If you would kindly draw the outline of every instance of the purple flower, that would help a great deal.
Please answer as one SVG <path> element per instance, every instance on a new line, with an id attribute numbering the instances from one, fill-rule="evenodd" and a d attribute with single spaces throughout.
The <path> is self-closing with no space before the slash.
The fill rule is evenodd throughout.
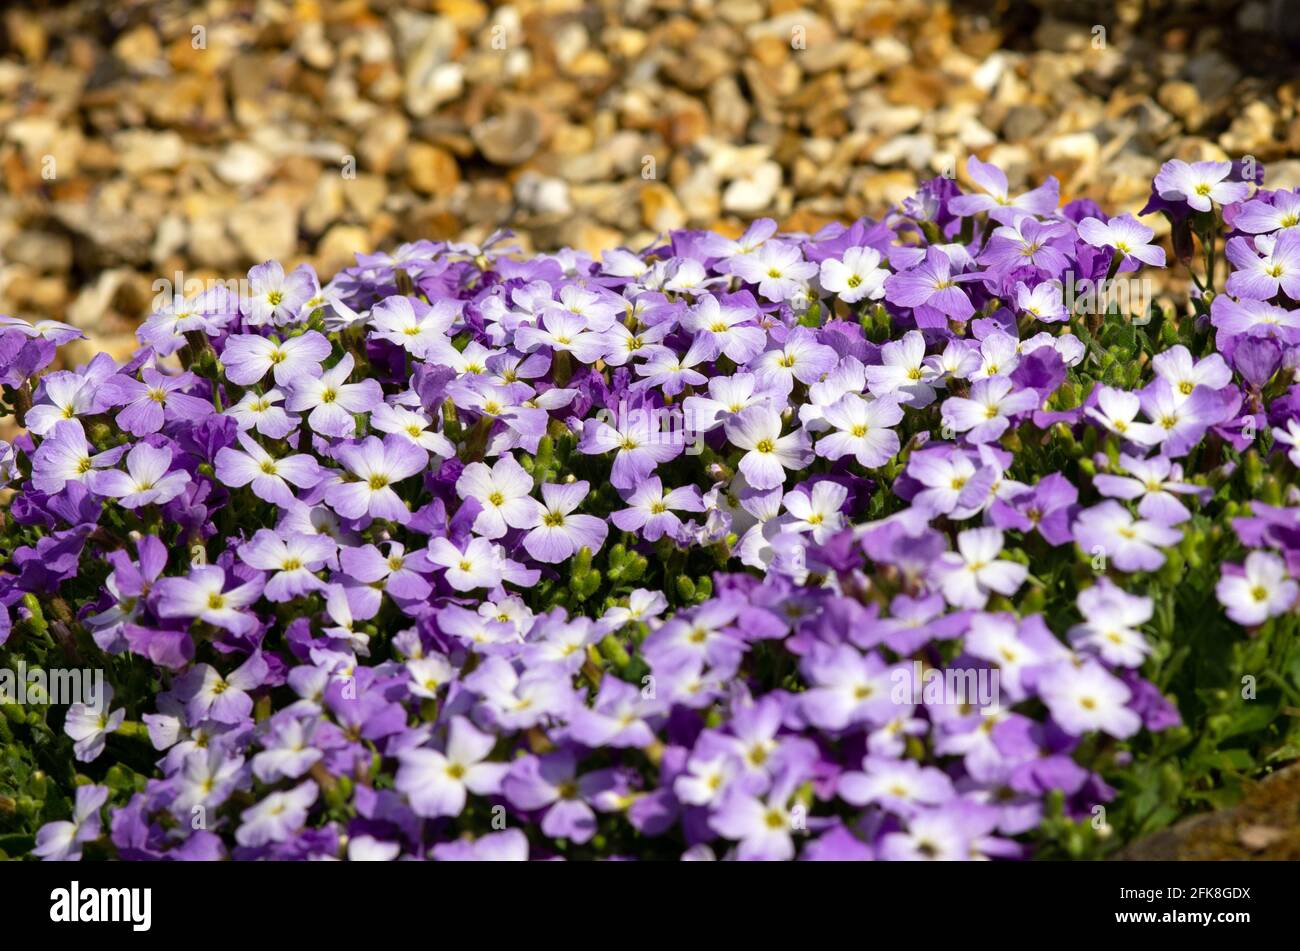
<path id="1" fill-rule="evenodd" d="M 75 861 L 80 859 L 82 844 L 98 839 L 102 833 L 100 810 L 108 800 L 109 790 L 106 786 L 89 784 L 77 787 L 72 820 L 46 823 L 38 832 L 32 853 L 45 861 Z"/>
<path id="2" fill-rule="evenodd" d="M 540 486 L 544 502 L 533 500 L 534 512 L 531 529 L 524 540 L 524 547 L 532 557 L 541 562 L 551 564 L 563 561 L 585 547 L 593 553 L 598 552 L 605 540 L 609 528 L 604 521 L 594 516 L 583 514 L 573 514 L 588 493 L 590 485 L 585 481 L 562 484 L 546 483 Z"/>
<path id="3" fill-rule="evenodd" d="M 257 617 L 245 611 L 262 593 L 263 583 L 261 576 L 227 591 L 225 571 L 218 565 L 195 567 L 186 578 L 170 577 L 160 579 L 154 586 L 158 616 L 165 618 L 197 619 L 235 633 L 246 633 L 259 623 Z"/>
<path id="4" fill-rule="evenodd" d="M 313 330 L 281 342 L 277 338 L 246 334 L 232 336 L 226 342 L 221 354 L 221 359 L 227 379 L 242 386 L 260 383 L 268 371 L 272 371 L 276 385 L 288 386 L 297 379 L 319 377 L 321 363 L 330 355 L 332 348 L 328 340 L 321 334 Z"/>
<path id="5" fill-rule="evenodd" d="M 123 508 L 133 509 L 152 504 L 161 505 L 180 495 L 190 481 L 190 475 L 184 470 L 170 471 L 173 455 L 171 448 L 156 448 L 142 442 L 131 449 L 126 458 L 127 472 L 112 469 L 93 472 L 93 490 L 98 494 L 118 499 Z"/>
<path id="6" fill-rule="evenodd" d="M 251 484 L 253 494 L 261 499 L 283 507 L 290 507 L 295 500 L 290 484 L 300 489 L 313 488 L 325 477 L 315 458 L 305 453 L 276 458 L 246 434 L 240 433 L 238 437 L 242 452 L 229 447 L 220 449 L 215 458 L 215 473 L 218 480 L 229 487 L 240 487 Z"/>
<path id="7" fill-rule="evenodd" d="M 272 323 L 281 326 L 297 321 L 303 306 L 316 293 L 318 286 L 314 272 L 305 264 L 286 275 L 279 262 L 268 261 L 251 269 L 248 273 L 249 292 L 247 298 L 240 299 L 240 310 L 250 326 L 260 326 Z"/>
<path id="8" fill-rule="evenodd" d="M 666 534 L 673 535 L 683 526 L 675 511 L 704 512 L 704 505 L 698 488 L 694 486 L 684 486 L 665 493 L 659 476 L 651 476 L 624 497 L 628 508 L 611 512 L 610 519 L 621 531 L 640 532 L 647 541 L 656 541 Z"/>
<path id="9" fill-rule="evenodd" d="M 1059 186 L 1055 178 L 1049 177 L 1044 184 L 1029 192 L 1013 198 L 1009 196 L 1007 178 L 1000 168 L 969 156 L 966 169 L 972 179 L 986 194 L 956 196 L 949 201 L 948 208 L 956 217 L 967 217 L 983 212 L 989 212 L 991 218 L 1005 224 L 1026 213 L 1047 216 L 1055 211 L 1059 202 Z"/>
<path id="10" fill-rule="evenodd" d="M 325 371 L 318 377 L 300 375 L 293 377 L 289 385 L 286 409 L 292 412 L 310 411 L 306 422 L 316 433 L 331 437 L 350 437 L 356 432 L 353 414 L 368 413 L 383 404 L 383 391 L 376 380 L 366 379 L 353 384 L 346 383 L 356 363 L 351 353 L 345 353 L 335 366 Z"/>
<path id="11" fill-rule="evenodd" d="M 967 294 L 959 287 L 960 283 L 976 279 L 975 274 L 953 275 L 951 258 L 937 247 L 929 247 L 922 264 L 916 267 L 890 276 L 885 282 L 887 300 L 894 305 L 913 308 L 918 328 L 938 328 L 947 326 L 947 318 L 962 322 L 969 320 L 975 311 Z"/>
<path id="12" fill-rule="evenodd" d="M 511 765 L 502 785 L 502 791 L 515 808 L 531 811 L 545 810 L 540 823 L 541 831 L 548 836 L 567 839 L 579 844 L 589 841 L 595 834 L 598 820 L 589 802 L 613 786 L 610 771 L 604 770 L 577 776 L 577 756 L 571 749 L 564 748 L 541 757 L 529 755 L 517 760 Z"/>
<path id="13" fill-rule="evenodd" d="M 1165 557 L 1160 549 L 1176 544 L 1183 538 L 1180 531 L 1159 521 L 1136 518 L 1120 503 L 1108 500 L 1079 513 L 1074 525 L 1075 541 L 1083 551 L 1093 557 L 1102 556 L 1121 571 L 1154 571 L 1164 563 Z"/>
<path id="14" fill-rule="evenodd" d="M 1164 163 L 1154 179 L 1154 192 L 1167 201 L 1184 203 L 1197 212 L 1210 212 L 1213 201 L 1223 205 L 1245 200 L 1249 193 L 1249 186 L 1243 182 L 1225 181 L 1232 171 L 1232 163 L 1207 161 L 1189 164 L 1177 159 Z"/>
<path id="15" fill-rule="evenodd" d="M 116 416 L 116 421 L 122 428 L 138 437 L 160 431 L 166 422 L 191 422 L 213 414 L 213 406 L 206 400 L 179 392 L 193 385 L 197 379 L 193 373 L 183 373 L 175 377 L 167 377 L 152 367 L 142 370 L 143 383 L 131 377 L 121 377 L 117 385 L 125 406 Z"/>
<path id="16" fill-rule="evenodd" d="M 337 544 L 327 536 L 315 534 L 290 533 L 283 536 L 275 531 L 260 528 L 250 541 L 240 546 L 238 552 L 239 558 L 251 567 L 262 571 L 273 572 L 263 592 L 268 599 L 275 602 L 288 601 L 312 591 L 324 590 L 325 584 L 314 574 L 332 560 L 337 550 Z"/>
<path id="17" fill-rule="evenodd" d="M 428 455 L 423 449 L 400 437 L 389 435 L 382 441 L 371 435 L 358 444 L 341 446 L 336 451 L 337 458 L 355 480 L 327 484 L 324 501 L 344 518 L 386 519 L 404 524 L 410 519 L 410 511 L 394 489 L 394 485 L 422 471 L 428 463 Z"/>
<path id="18" fill-rule="evenodd" d="M 416 814 L 424 817 L 457 816 L 463 811 L 469 793 L 491 795 L 499 792 L 510 765 L 485 762 L 496 742 L 496 736 L 477 730 L 465 717 L 456 717 L 451 720 L 444 752 L 423 747 L 402 752 L 394 786 L 406 796 Z"/>

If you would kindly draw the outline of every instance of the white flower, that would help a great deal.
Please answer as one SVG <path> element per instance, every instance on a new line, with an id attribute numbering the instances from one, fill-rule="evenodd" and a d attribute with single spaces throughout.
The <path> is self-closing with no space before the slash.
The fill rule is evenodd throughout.
<path id="1" fill-rule="evenodd" d="M 957 538 L 958 552 L 946 552 L 940 559 L 938 567 L 939 581 L 944 596 L 954 607 L 983 608 L 991 592 L 1010 596 L 1021 586 L 1028 574 L 1027 566 L 1014 562 L 996 559 L 1003 547 L 1003 533 L 990 527 L 962 531 Z"/>
<path id="2" fill-rule="evenodd" d="M 1216 593 L 1231 619 L 1245 626 L 1257 625 L 1269 618 L 1286 613 L 1294 606 L 1300 585 L 1289 577 L 1284 561 L 1272 552 L 1254 551 L 1248 555 L 1240 573 L 1225 572 L 1216 586 Z"/>

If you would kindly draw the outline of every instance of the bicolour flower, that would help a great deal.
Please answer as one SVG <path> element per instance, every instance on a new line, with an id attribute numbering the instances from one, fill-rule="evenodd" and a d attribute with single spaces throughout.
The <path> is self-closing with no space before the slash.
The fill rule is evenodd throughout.
<path id="1" fill-rule="evenodd" d="M 1231 223 L 1235 229 L 1250 234 L 1264 234 L 1296 228 L 1300 223 L 1300 195 L 1292 191 L 1279 190 L 1273 194 L 1272 204 L 1258 197 L 1244 203 Z"/>
<path id="2" fill-rule="evenodd" d="M 1294 418 L 1286 419 L 1286 428 L 1274 428 L 1272 432 L 1276 443 L 1290 447 L 1286 455 L 1293 465 L 1300 467 L 1300 419 Z"/>
<path id="3" fill-rule="evenodd" d="M 186 372 L 174 377 L 166 376 L 154 368 L 146 367 L 141 372 L 144 382 L 122 375 L 117 382 L 123 407 L 115 419 L 122 428 L 136 436 L 142 436 L 157 432 L 167 423 L 181 421 L 195 421 L 213 413 L 214 407 L 209 401 L 181 392 L 194 384 L 198 378 L 192 373 Z"/>
<path id="4" fill-rule="evenodd" d="M 800 428 L 786 435 L 781 436 L 782 422 L 780 414 L 773 409 L 763 406 L 754 406 L 734 416 L 728 417 L 725 423 L 727 437 L 731 444 L 745 452 L 738 465 L 751 487 L 761 490 L 781 487 L 785 481 L 785 470 L 802 468 L 811 460 L 810 441 L 806 433 Z"/>
<path id="5" fill-rule="evenodd" d="M 219 450 L 215 458 L 215 471 L 217 479 L 226 486 L 239 487 L 250 485 L 253 493 L 260 499 L 287 508 L 296 500 L 290 484 L 300 489 L 312 488 L 322 480 L 324 474 L 314 457 L 305 453 L 276 458 L 245 433 L 240 433 L 238 439 L 243 452 L 227 446 Z"/>
<path id="6" fill-rule="evenodd" d="M 419 358 L 437 361 L 446 358 L 454 350 L 447 337 L 447 332 L 459 314 L 459 305 L 453 301 L 440 301 L 433 306 L 412 298 L 395 296 L 383 299 L 370 310 L 369 321 L 377 338 L 391 342 Z"/>
<path id="7" fill-rule="evenodd" d="M 1076 543 L 1091 557 L 1102 556 L 1122 571 L 1154 571 L 1166 561 L 1161 549 L 1179 543 L 1183 533 L 1169 525 L 1143 518 L 1136 518 L 1119 502 L 1108 500 L 1079 513 L 1073 528 Z"/>
<path id="8" fill-rule="evenodd" d="M 404 406 L 381 403 L 371 412 L 370 425 L 376 432 L 402 436 L 439 459 L 450 458 L 456 454 L 455 447 L 444 434 L 433 429 L 433 422 L 427 415 Z"/>
<path id="9" fill-rule="evenodd" d="M 284 399 L 284 393 L 273 387 L 265 393 L 260 395 L 250 390 L 243 395 L 238 403 L 228 409 L 225 413 L 235 420 L 241 431 L 255 429 L 258 433 L 271 439 L 283 439 L 295 430 L 299 422 L 299 417 L 288 415 L 280 405 Z"/>
<path id="10" fill-rule="evenodd" d="M 354 414 L 368 413 L 383 404 L 383 392 L 377 380 L 364 379 L 356 383 L 346 383 L 355 366 L 355 359 L 350 352 L 344 354 L 336 365 L 326 370 L 319 376 L 302 375 L 294 377 L 289 384 L 286 407 L 291 413 L 309 411 L 307 421 L 312 430 L 322 435 L 332 437 L 351 437 L 355 432 L 356 426 Z"/>
<path id="11" fill-rule="evenodd" d="M 100 838 L 102 831 L 100 811 L 109 798 L 109 787 L 95 784 L 89 784 L 76 787 L 72 819 L 47 823 L 37 832 L 35 845 L 31 853 L 45 861 L 75 861 L 81 858 L 82 845 Z"/>
<path id="12" fill-rule="evenodd" d="M 156 610 L 159 616 L 166 618 L 197 619 L 235 633 L 243 633 L 257 626 L 260 619 L 246 610 L 262 594 L 264 583 L 261 576 L 228 590 L 226 572 L 218 564 L 194 567 L 187 577 L 168 577 L 157 580 L 153 590 L 157 598 Z"/>
<path id="13" fill-rule="evenodd" d="M 1000 222 L 1008 222 L 1026 213 L 1037 215 L 1049 215 L 1055 211 L 1059 201 L 1059 186 L 1055 178 L 1049 177 L 1044 184 L 1029 192 L 1013 198 L 1009 194 L 1007 176 L 996 166 L 969 156 L 966 168 L 972 180 L 983 190 L 984 194 L 958 195 L 949 201 L 949 211 L 960 217 L 968 217 L 981 212 L 988 212 L 991 218 Z"/>
<path id="14" fill-rule="evenodd" d="M 110 710 L 114 692 L 112 686 L 105 683 L 98 703 L 93 706 L 82 702 L 70 705 L 65 717 L 64 732 L 74 740 L 74 758 L 79 762 L 91 762 L 103 752 L 108 735 L 118 731 L 125 719 L 126 709 Z"/>
<path id="15" fill-rule="evenodd" d="M 1016 305 L 1018 309 L 1041 321 L 1050 323 L 1065 321 L 1069 316 L 1065 310 L 1062 285 L 1057 281 L 1043 281 L 1031 289 L 1023 282 L 1016 282 Z"/>
<path id="16" fill-rule="evenodd" d="M 301 829 L 307 820 L 308 812 L 318 797 L 319 789 L 314 781 L 308 780 L 289 790 L 271 792 L 254 805 L 241 813 L 241 823 L 235 833 L 236 840 L 241 846 L 254 847 L 286 841 Z"/>
<path id="17" fill-rule="evenodd" d="M 757 285 L 758 294 L 770 301 L 786 301 L 803 292 L 807 281 L 819 273 L 819 265 L 803 259 L 802 252 L 796 244 L 783 241 L 767 241 L 755 249 L 732 258 L 729 265 L 731 272 L 746 282 Z"/>
<path id="18" fill-rule="evenodd" d="M 1261 237 L 1254 238 L 1254 248 L 1246 238 L 1235 237 L 1228 240 L 1225 253 L 1234 268 L 1227 278 L 1226 292 L 1237 297 L 1268 301 L 1282 291 L 1291 300 L 1300 300 L 1300 234 L 1289 231 L 1281 234 L 1274 243 Z"/>
<path id="19" fill-rule="evenodd" d="M 302 307 L 317 292 L 318 284 L 314 273 L 308 265 L 303 265 L 286 275 L 281 264 L 274 260 L 251 268 L 248 274 L 249 294 L 240 300 L 240 309 L 250 327 L 270 324 L 284 326 L 299 319 Z"/>
<path id="20" fill-rule="evenodd" d="M 975 279 L 976 274 L 954 275 L 952 261 L 943 250 L 933 246 L 926 251 L 924 260 L 918 266 L 889 276 L 884 285 L 888 301 L 899 306 L 912 308 L 919 328 L 945 327 L 949 318 L 961 322 L 968 320 L 974 313 L 974 306 L 959 284 Z"/>
<path id="21" fill-rule="evenodd" d="M 863 760 L 861 772 L 851 771 L 841 774 L 836 788 L 840 797 L 854 805 L 877 805 L 905 817 L 913 814 L 919 806 L 937 805 L 954 796 L 953 783 L 942 771 L 930 766 L 923 766 L 912 760 L 869 755 Z"/>
<path id="22" fill-rule="evenodd" d="M 1125 592 L 1104 576 L 1097 584 L 1081 592 L 1077 600 L 1085 621 L 1070 628 L 1068 633 L 1072 644 L 1077 648 L 1094 652 L 1110 665 L 1126 667 L 1140 667 L 1152 649 L 1138 628 L 1149 621 L 1153 614 L 1153 602 L 1150 598 Z"/>
<path id="23" fill-rule="evenodd" d="M 862 654 L 848 644 L 818 646 L 804 658 L 801 667 L 810 688 L 798 695 L 800 710 L 810 723 L 822 729 L 841 731 L 860 724 L 880 726 L 899 714 L 901 708 L 894 702 L 890 668 L 874 653 Z"/>
<path id="24" fill-rule="evenodd" d="M 541 486 L 543 501 L 531 500 L 534 511 L 531 528 L 523 542 L 525 548 L 532 557 L 541 562 L 552 564 L 563 561 L 585 547 L 594 554 L 602 547 L 609 528 L 604 521 L 594 516 L 574 513 L 588 493 L 591 486 L 585 481 L 561 484 L 545 483 Z"/>
<path id="25" fill-rule="evenodd" d="M 960 532 L 957 537 L 957 551 L 943 553 L 936 567 L 939 584 L 946 600 L 956 607 L 983 608 L 992 592 L 1010 596 L 1021 586 L 1028 574 L 1028 567 L 1017 562 L 997 559 L 1003 548 L 1004 538 L 1001 531 L 991 528 L 977 528 Z"/>
<path id="26" fill-rule="evenodd" d="M 766 340 L 766 332 L 752 322 L 759 313 L 751 295 L 744 294 L 745 302 L 723 302 L 711 295 L 703 296 L 682 321 L 683 326 L 701 336 L 710 344 L 714 355 L 723 354 L 738 365 L 746 364 L 763 350 Z"/>
<path id="27" fill-rule="evenodd" d="M 1125 258 L 1133 258 L 1143 263 L 1158 267 L 1165 266 L 1164 249 L 1150 243 L 1155 231 L 1144 225 L 1129 213 L 1104 222 L 1097 218 L 1090 217 L 1078 222 L 1078 236 L 1090 245 L 1100 248 L 1112 248 Z"/>
<path id="28" fill-rule="evenodd" d="M 183 470 L 171 470 L 173 451 L 166 447 L 156 448 L 146 443 L 140 443 L 130 450 L 126 458 L 127 472 L 112 468 L 95 472 L 92 485 L 95 493 L 117 499 L 122 508 L 133 509 L 152 504 L 161 505 L 180 495 L 191 481 L 189 473 Z"/>
<path id="29" fill-rule="evenodd" d="M 458 716 L 451 719 L 444 751 L 422 747 L 401 752 L 394 787 L 406 796 L 416 814 L 428 818 L 444 816 L 455 817 L 463 811 L 469 792 L 478 795 L 491 795 L 500 791 L 502 781 L 510 768 L 508 764 L 485 762 L 496 742 L 496 736 L 476 729 L 465 717 Z"/>
<path id="30" fill-rule="evenodd" d="M 382 440 L 371 435 L 358 444 L 341 446 L 336 451 L 337 459 L 351 475 L 352 479 L 327 485 L 325 491 L 325 502 L 343 517 L 357 519 L 368 517 L 372 519 L 385 519 L 404 524 L 410 519 L 410 510 L 394 488 L 396 484 L 421 472 L 428 465 L 428 455 L 422 448 L 399 436 L 389 435 Z"/>
<path id="31" fill-rule="evenodd" d="M 978 380 L 971 388 L 969 397 L 949 397 L 942 405 L 943 424 L 958 433 L 965 433 L 968 441 L 972 443 L 990 442 L 999 438 L 1009 427 L 1011 417 L 1034 409 L 1042 402 L 1039 394 L 1031 389 L 1017 389 L 1012 380 L 1003 375 Z"/>
<path id="32" fill-rule="evenodd" d="M 1127 500 L 1140 499 L 1137 510 L 1141 516 L 1172 526 L 1188 520 L 1192 515 L 1177 496 L 1188 495 L 1204 497 L 1209 494 L 1208 488 L 1182 481 L 1182 468 L 1166 456 L 1155 456 L 1148 460 L 1121 453 L 1120 464 L 1128 475 L 1122 476 L 1102 473 L 1095 476 L 1093 482 L 1098 491 L 1105 496 Z"/>
<path id="33" fill-rule="evenodd" d="M 935 386 L 942 374 L 938 369 L 927 361 L 924 337 L 920 331 L 912 330 L 904 334 L 901 339 L 888 342 L 881 348 L 881 364 L 865 367 L 866 380 L 871 393 L 876 396 L 896 396 L 900 403 L 917 408 L 929 405 L 935 398 Z"/>
<path id="34" fill-rule="evenodd" d="M 287 386 L 298 378 L 319 376 L 321 364 L 331 354 L 332 346 L 325 336 L 313 330 L 283 340 L 252 334 L 232 335 L 226 342 L 221 352 L 221 362 L 228 380 L 242 386 L 249 386 L 261 382 L 269 370 L 278 386 Z"/>
<path id="35" fill-rule="evenodd" d="M 1253 551 L 1246 558 L 1242 566 L 1225 565 L 1222 576 L 1216 586 L 1216 595 L 1232 620 L 1245 626 L 1256 626 L 1271 617 L 1279 616 L 1294 610 L 1300 586 L 1289 574 L 1283 560 L 1271 552 Z"/>
<path id="36" fill-rule="evenodd" d="M 432 565 L 444 569 L 443 577 L 453 589 L 464 592 L 481 588 L 492 589 L 503 581 L 505 560 L 499 546 L 482 537 L 473 537 L 467 541 L 462 549 L 446 538 L 434 538 L 430 540 L 426 558 Z"/>
<path id="37" fill-rule="evenodd" d="M 289 533 L 284 535 L 268 529 L 259 529 L 250 541 L 243 544 L 237 550 L 240 559 L 253 568 L 273 573 L 266 584 L 264 594 L 270 600 L 276 602 L 288 601 L 312 591 L 324 590 L 326 584 L 315 574 L 332 561 L 337 551 L 337 544 L 328 535 Z"/>
<path id="38" fill-rule="evenodd" d="M 659 476 L 652 476 L 638 484 L 625 498 L 627 508 L 613 511 L 610 516 L 611 521 L 622 531 L 638 532 L 648 541 L 655 541 L 667 534 L 674 535 L 683 525 L 676 511 L 703 512 L 705 508 L 698 488 L 692 485 L 684 486 L 665 492 Z"/>
<path id="39" fill-rule="evenodd" d="M 618 489 L 629 490 L 641 485 L 658 465 L 676 458 L 684 451 L 685 434 L 682 428 L 675 425 L 667 410 L 647 405 L 627 410 L 622 405 L 611 423 L 598 418 L 586 420 L 578 449 L 583 453 L 597 455 L 615 452 L 609 481 Z"/>
<path id="40" fill-rule="evenodd" d="M 535 523 L 535 505 L 530 497 L 533 487 L 533 477 L 508 453 L 498 458 L 491 468 L 481 462 L 474 462 L 464 468 L 456 483 L 457 494 L 463 499 L 473 500 L 480 508 L 473 524 L 473 530 L 487 539 L 501 538 L 511 528 L 529 528 Z"/>
<path id="41" fill-rule="evenodd" d="M 62 491 L 68 482 L 88 482 L 97 477 L 96 470 L 112 465 L 122 456 L 121 448 L 98 453 L 88 443 L 81 422 L 75 419 L 58 422 L 50 435 L 41 442 L 32 457 L 32 483 L 37 490 L 51 494 Z"/>
<path id="42" fill-rule="evenodd" d="M 1118 739 L 1128 738 L 1141 728 L 1141 717 L 1127 706 L 1132 694 L 1126 685 L 1093 660 L 1080 666 L 1067 662 L 1054 664 L 1037 678 L 1037 690 L 1056 723 L 1069 734 L 1079 736 L 1102 731 Z"/>
<path id="43" fill-rule="evenodd" d="M 884 296 L 884 282 L 889 273 L 887 269 L 880 267 L 881 254 L 872 247 L 851 247 L 844 252 L 842 259 L 828 258 L 822 261 L 820 267 L 820 280 L 823 288 L 847 303 L 855 303 L 863 299 L 878 300 Z"/>
<path id="44" fill-rule="evenodd" d="M 823 411 L 823 419 L 836 430 L 819 438 L 815 447 L 816 454 L 835 461 L 851 454 L 863 468 L 874 469 L 884 465 L 897 454 L 900 448 L 899 436 L 891 428 L 903 420 L 903 411 L 893 397 L 886 397 L 867 400 L 854 393 L 848 393 Z"/>
<path id="45" fill-rule="evenodd" d="M 1206 212 L 1211 210 L 1213 203 L 1224 205 L 1244 200 L 1249 195 L 1249 187 L 1246 183 L 1225 181 L 1232 170 L 1232 163 L 1227 161 L 1220 162 L 1208 161 L 1191 163 L 1175 159 L 1164 163 L 1154 179 L 1154 190 L 1164 200 L 1178 202 L 1184 202 L 1195 211 Z"/>
<path id="46" fill-rule="evenodd" d="M 790 531 L 811 534 L 815 543 L 821 544 L 843 528 L 843 508 L 849 494 L 846 487 L 836 482 L 824 480 L 813 485 L 810 491 L 800 488 L 784 493 L 783 504 L 791 519 L 787 526 Z"/>

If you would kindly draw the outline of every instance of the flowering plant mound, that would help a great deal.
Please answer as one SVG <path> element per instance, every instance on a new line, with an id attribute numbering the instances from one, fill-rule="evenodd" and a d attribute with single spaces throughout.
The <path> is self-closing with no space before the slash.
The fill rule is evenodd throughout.
<path id="1" fill-rule="evenodd" d="M 134 358 L 43 373 L 76 329 L 7 318 L 0 330 L 4 399 L 25 433 L 0 448 L 0 479 L 11 488 L 0 522 L 0 656 L 6 668 L 103 670 L 106 684 L 94 703 L 6 703 L 0 721 L 0 849 L 48 858 L 950 858 L 1095 856 L 1202 805 L 1231 801 L 1245 779 L 1300 752 L 1300 733 L 1282 709 L 1300 701 L 1295 575 L 1300 573 L 1300 387 L 1300 193 L 1264 191 L 1250 164 L 1168 162 L 1146 211 L 1164 213 L 1195 288 L 1186 311 L 1148 304 L 1126 313 L 1108 291 L 1136 288 L 1167 261 L 1150 228 L 1081 200 L 1060 207 L 1056 182 L 1013 196 L 998 168 L 970 159 L 973 195 L 940 177 L 887 217 L 802 236 L 759 220 L 739 239 L 682 231 L 646 251 L 511 257 L 504 233 L 482 246 L 426 241 L 365 257 L 322 287 L 310 268 L 254 267 L 241 293 L 222 286 L 166 302 L 142 325 Z M 1232 270 L 1221 293 L 1214 286 L 1221 239 Z"/>

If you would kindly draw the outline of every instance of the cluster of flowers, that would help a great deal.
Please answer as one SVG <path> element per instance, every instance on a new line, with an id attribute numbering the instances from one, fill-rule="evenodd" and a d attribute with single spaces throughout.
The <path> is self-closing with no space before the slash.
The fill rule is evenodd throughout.
<path id="1" fill-rule="evenodd" d="M 98 707 L 72 706 L 63 725 L 85 770 L 99 769 L 118 744 L 153 744 L 156 769 L 125 794 L 83 777 L 71 816 L 40 828 L 35 855 L 77 858 L 88 843 L 123 858 L 1026 858 L 1052 799 L 1067 818 L 1088 817 L 1114 793 L 1103 777 L 1132 739 L 1179 723 L 1179 712 L 1143 674 L 1154 607 L 1142 581 L 1184 555 L 1185 529 L 1206 514 L 1227 453 L 1257 452 L 1275 466 L 1299 465 L 1300 194 L 1261 191 L 1230 163 L 1166 164 L 1151 201 L 1174 222 L 1176 253 L 1229 230 L 1226 294 L 1198 283 L 1194 316 L 1164 322 L 1155 359 L 1122 364 L 1094 351 L 1098 327 L 1150 315 L 1072 314 L 1062 288 L 1166 265 L 1149 227 L 1081 200 L 1060 207 L 1056 182 L 1013 196 L 998 168 L 970 159 L 974 195 L 940 177 L 886 218 L 800 236 L 759 220 L 739 239 L 682 231 L 646 251 L 512 257 L 503 233 L 482 246 L 424 241 L 360 259 L 322 288 L 310 268 L 254 267 L 243 300 L 221 288 L 162 306 L 139 329 L 140 351 L 124 366 L 102 354 L 80 369 L 40 373 L 76 329 L 7 319 L 0 329 L 0 373 L 26 434 L 0 449 L 0 482 L 13 486 L 6 523 L 20 541 L 0 579 L 0 641 L 58 628 L 108 668 L 117 691 Z M 1223 566 L 1217 596 L 1234 622 L 1253 627 L 1294 609 L 1300 565 L 1300 509 L 1290 497 L 1236 520 L 1243 560 Z"/>

